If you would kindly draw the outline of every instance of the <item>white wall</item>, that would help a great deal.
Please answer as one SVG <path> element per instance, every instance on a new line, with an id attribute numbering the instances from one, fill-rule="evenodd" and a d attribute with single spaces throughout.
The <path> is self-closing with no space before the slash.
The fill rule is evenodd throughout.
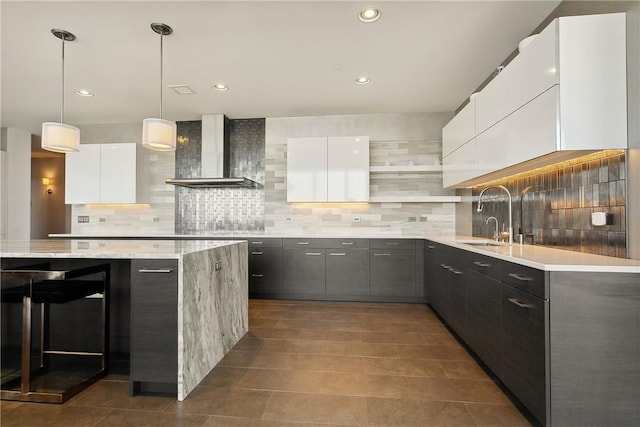
<path id="1" fill-rule="evenodd" d="M 31 133 L 13 128 L 2 128 L 0 132 L 1 150 L 6 152 L 5 169 L 1 175 L 3 191 L 1 195 L 3 207 L 6 206 L 6 226 L 4 238 L 9 239 L 30 239 L 30 211 L 31 189 Z"/>

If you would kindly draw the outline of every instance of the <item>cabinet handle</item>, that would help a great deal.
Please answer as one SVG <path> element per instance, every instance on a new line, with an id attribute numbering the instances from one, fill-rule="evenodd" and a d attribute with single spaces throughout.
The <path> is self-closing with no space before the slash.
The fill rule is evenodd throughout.
<path id="1" fill-rule="evenodd" d="M 313 256 L 319 256 L 323 254 L 319 252 L 318 252 L 307 252 L 306 255 Z"/>
<path id="2" fill-rule="evenodd" d="M 355 243 L 351 242 L 343 242 L 340 244 L 345 245 L 352 245 Z"/>
<path id="3" fill-rule="evenodd" d="M 388 253 L 374 253 L 374 256 L 389 256 L 392 254 Z"/>
<path id="4" fill-rule="evenodd" d="M 435 246 L 433 245 L 427 245 L 427 248 L 431 249 L 435 249 Z"/>
<path id="5" fill-rule="evenodd" d="M 484 263 L 483 263 L 479 261 L 474 261 L 473 264 L 481 267 L 490 267 L 491 265 L 492 264 Z"/>
<path id="6" fill-rule="evenodd" d="M 346 253 L 331 253 L 328 255 L 333 256 L 346 256 Z"/>
<path id="7" fill-rule="evenodd" d="M 509 273 L 508 276 L 514 278 L 518 280 L 527 282 L 530 281 L 534 281 L 534 279 L 529 277 L 523 276 L 519 274 L 513 273 Z"/>
<path id="8" fill-rule="evenodd" d="M 518 300 L 519 299 L 513 298 L 509 298 L 508 301 L 514 304 L 519 307 L 524 308 L 534 308 L 534 305 L 523 303 Z"/>
<path id="9" fill-rule="evenodd" d="M 253 250 L 252 255 L 262 255 L 265 253 L 261 251 L 254 251 Z"/>
<path id="10" fill-rule="evenodd" d="M 263 274 L 252 274 L 252 277 L 257 278 L 262 278 L 263 276 Z"/>
<path id="11" fill-rule="evenodd" d="M 311 243 L 307 242 L 297 242 L 298 245 L 308 245 Z"/>
<path id="12" fill-rule="evenodd" d="M 254 241 L 250 242 L 253 244 L 260 245 L 264 243 L 261 241 Z"/>
<path id="13" fill-rule="evenodd" d="M 394 242 L 386 242 L 387 245 L 391 245 L 396 246 L 400 243 Z"/>
<path id="14" fill-rule="evenodd" d="M 451 268 L 452 267 L 445 264 L 440 264 L 440 265 L 443 269 L 450 270 Z"/>
<path id="15" fill-rule="evenodd" d="M 461 271 L 453 270 L 454 269 L 449 269 L 450 272 L 456 275 L 461 275 L 462 273 Z"/>
<path id="16" fill-rule="evenodd" d="M 139 269 L 138 272 L 141 273 L 170 273 L 174 270 L 172 269 Z"/>

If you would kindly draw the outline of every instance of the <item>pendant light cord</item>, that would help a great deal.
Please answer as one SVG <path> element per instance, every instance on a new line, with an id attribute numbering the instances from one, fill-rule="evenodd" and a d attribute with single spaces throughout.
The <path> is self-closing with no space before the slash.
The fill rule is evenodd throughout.
<path id="1" fill-rule="evenodd" d="M 163 35 L 161 32 L 160 37 L 160 119 L 164 118 L 163 117 Z"/>
<path id="2" fill-rule="evenodd" d="M 60 123 L 64 123 L 64 112 L 65 78 L 65 69 L 64 65 L 65 59 L 65 37 L 61 37 L 62 43 L 62 74 L 61 72 L 62 78 L 62 83 L 61 88 L 62 86 L 61 102 Z"/>

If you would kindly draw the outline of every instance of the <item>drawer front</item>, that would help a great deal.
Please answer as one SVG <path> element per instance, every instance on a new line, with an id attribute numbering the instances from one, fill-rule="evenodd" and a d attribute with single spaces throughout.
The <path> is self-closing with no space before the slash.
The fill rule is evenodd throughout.
<path id="1" fill-rule="evenodd" d="M 262 296 L 266 295 L 269 296 L 280 296 L 282 293 L 283 285 L 282 274 L 282 270 L 265 270 L 263 271 L 251 271 L 249 274 L 249 291 L 250 295 Z"/>
<path id="2" fill-rule="evenodd" d="M 326 295 L 355 296 L 369 296 L 369 251 L 366 249 L 335 249 L 326 251 Z"/>
<path id="3" fill-rule="evenodd" d="M 300 248 L 300 249 L 311 248 L 316 248 L 320 249 L 325 248 L 326 242 L 327 239 L 316 238 L 304 239 L 294 239 L 288 238 L 283 240 L 283 247 L 287 249 Z"/>
<path id="4" fill-rule="evenodd" d="M 278 270 L 282 270 L 282 248 L 264 247 L 260 247 L 258 248 L 254 247 L 249 249 L 249 272 L 257 272 Z"/>
<path id="5" fill-rule="evenodd" d="M 372 249 L 370 252 L 370 292 L 372 296 L 386 296 L 413 297 L 416 295 L 415 284 L 415 251 L 407 250 L 398 250 Z"/>
<path id="6" fill-rule="evenodd" d="M 248 238 L 248 247 L 251 248 L 263 247 L 276 248 L 281 248 L 283 239 L 279 238 Z"/>
<path id="7" fill-rule="evenodd" d="M 474 253 L 475 252 L 465 251 L 463 258 L 463 264 L 465 267 L 496 280 L 500 281 L 502 277 L 502 261 L 498 259 Z"/>
<path id="8" fill-rule="evenodd" d="M 322 243 L 324 248 L 331 249 L 346 249 L 344 250 L 353 249 L 369 249 L 369 239 L 321 239 L 325 241 Z"/>
<path id="9" fill-rule="evenodd" d="M 302 295 L 325 295 L 325 250 L 312 248 L 302 249 L 283 249 L 283 291 L 285 294 Z"/>
<path id="10" fill-rule="evenodd" d="M 370 239 L 370 249 L 411 249 L 415 250 L 416 241 L 413 239 Z"/>
<path id="11" fill-rule="evenodd" d="M 545 271 L 536 269 L 529 267 L 507 262 L 503 262 L 502 267 L 502 282 L 509 285 L 541 298 L 548 298 L 548 290 L 546 284 L 547 275 Z"/>

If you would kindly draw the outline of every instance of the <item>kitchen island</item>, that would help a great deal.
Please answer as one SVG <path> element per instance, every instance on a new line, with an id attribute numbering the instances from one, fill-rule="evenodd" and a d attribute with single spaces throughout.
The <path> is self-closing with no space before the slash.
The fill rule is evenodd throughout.
<path id="1" fill-rule="evenodd" d="M 121 289 L 120 298 L 129 309 L 128 315 L 120 317 L 126 325 L 115 325 L 130 342 L 130 377 L 132 393 L 155 389 L 155 383 L 162 383 L 182 401 L 225 355 L 248 331 L 247 243 L 243 241 L 218 241 L 74 240 L 29 240 L 23 241 L 1 241 L 0 248 L 3 269 L 47 261 L 55 269 L 74 268 L 108 261 L 112 268 L 112 289 Z M 117 316 L 112 320 L 112 326 L 119 321 Z"/>

